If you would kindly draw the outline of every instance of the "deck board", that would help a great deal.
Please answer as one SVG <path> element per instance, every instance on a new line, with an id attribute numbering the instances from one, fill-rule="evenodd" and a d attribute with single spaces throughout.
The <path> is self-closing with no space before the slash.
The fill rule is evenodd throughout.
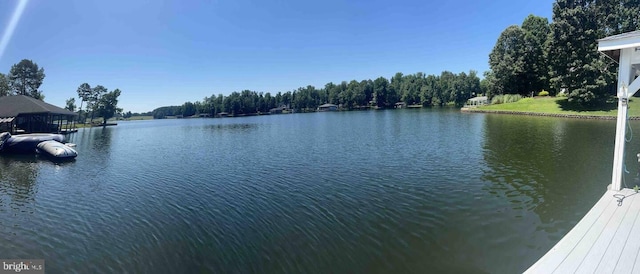
<path id="1" fill-rule="evenodd" d="M 636 240 L 634 241 L 626 241 L 621 256 L 620 256 L 614 272 L 624 272 L 628 273 L 632 271 L 629 270 L 633 270 L 637 260 L 638 260 L 638 251 L 640 251 L 640 241 Z M 635 216 L 634 223 L 628 238 L 629 239 L 633 240 L 635 235 L 640 235 L 640 218 L 638 212 L 634 212 Z M 636 270 L 637 272 L 640 268 Z"/>
<path id="2" fill-rule="evenodd" d="M 610 242 L 605 253 L 603 254 L 598 266 L 596 269 L 596 273 L 610 273 L 614 272 L 620 258 L 621 258 L 624 249 L 628 242 L 627 241 L 637 220 L 638 212 L 640 212 L 640 199 L 634 199 L 626 212 L 623 220 L 617 230 L 614 238 Z M 616 259 L 605 259 L 607 258 L 618 258 Z"/>
<path id="3" fill-rule="evenodd" d="M 612 256 L 605 256 L 606 253 L 615 254 L 622 250 L 629 234 L 624 232 L 629 230 L 625 224 L 629 222 L 624 222 L 627 214 L 632 206 L 637 203 L 635 198 L 622 202 L 630 204 L 627 206 L 620 206 L 614 205 L 617 209 L 609 220 L 606 227 L 598 237 L 587 255 L 578 269 L 578 272 L 592 272 L 598 268 L 603 261 L 610 262 L 617 262 L 618 255 L 613 261 Z M 621 242 L 623 244 L 613 244 L 614 240 L 617 243 Z M 626 219 L 631 221 L 632 218 Z M 613 270 L 608 271 L 612 272 Z"/>
<path id="4" fill-rule="evenodd" d="M 607 191 L 591 209 L 552 249 L 526 271 L 526 273 L 604 273 L 629 273 L 633 271 L 640 271 L 640 267 L 634 269 L 640 247 L 640 195 L 636 195 L 635 191 L 628 189 L 624 189 L 620 191 Z M 618 199 L 614 194 L 621 194 L 625 196 L 621 205 L 618 205 Z"/>

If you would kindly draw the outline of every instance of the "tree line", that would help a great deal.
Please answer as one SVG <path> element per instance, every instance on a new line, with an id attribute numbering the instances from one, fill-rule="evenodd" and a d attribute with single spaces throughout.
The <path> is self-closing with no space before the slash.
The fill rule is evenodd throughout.
<path id="1" fill-rule="evenodd" d="M 439 75 L 426 75 L 421 72 L 414 74 L 405 75 L 399 72 L 389 79 L 382 77 L 372 80 L 356 80 L 346 81 L 336 84 L 332 82 L 328 83 L 322 88 L 317 88 L 311 85 L 286 92 L 279 92 L 275 94 L 246 90 L 239 92 L 233 92 L 226 97 L 221 94 L 205 97 L 202 101 L 188 102 L 178 106 L 166 106 L 157 108 L 152 111 L 152 115 L 157 119 L 175 115 L 192 116 L 198 114 L 206 114 L 215 115 L 224 112 L 234 115 L 238 115 L 269 112 L 271 109 L 280 107 L 304 112 L 315 110 L 321 105 L 327 103 L 339 105 L 341 109 L 348 110 L 360 109 L 372 107 L 385 108 L 393 107 L 396 103 L 401 102 L 411 105 L 434 106 L 443 106 L 449 104 L 461 106 L 470 98 L 477 94 L 481 93 L 480 80 L 476 72 L 472 70 L 468 73 L 463 72 L 456 74 L 445 70 Z"/>
<path id="2" fill-rule="evenodd" d="M 80 107 L 78 111 L 79 116 L 78 120 L 84 123 L 87 118 L 89 118 L 92 124 L 95 117 L 102 117 L 102 124 L 106 124 L 108 120 L 112 118 L 118 114 L 122 114 L 122 109 L 117 107 L 118 98 L 122 92 L 117 88 L 111 92 L 105 87 L 101 85 L 98 85 L 92 88 L 88 83 L 83 83 L 78 87 L 77 92 L 78 96 L 80 99 Z M 71 98 L 66 101 L 66 109 L 74 111 L 76 107 L 75 102 L 75 98 Z M 86 110 L 82 111 L 83 103 L 87 101 Z"/>
<path id="3" fill-rule="evenodd" d="M 0 73 L 0 96 L 19 95 L 24 95 L 43 100 L 44 96 L 39 89 L 45 77 L 44 68 L 40 68 L 33 60 L 23 59 L 19 63 L 12 65 L 9 73 L 7 74 Z"/>
<path id="4" fill-rule="evenodd" d="M 553 19 L 550 24 L 546 18 L 529 15 L 521 25 L 510 26 L 502 32 L 489 56 L 490 71 L 485 73 L 482 85 L 489 95 L 504 94 L 518 94 L 526 96 L 548 90 L 552 96 L 561 91 L 566 91 L 570 102 L 585 107 L 597 106 L 616 93 L 616 77 L 617 65 L 597 51 L 597 40 L 609 36 L 640 29 L 640 0 L 607 0 L 603 1 L 587 0 L 576 1 L 572 0 L 556 0 L 553 5 Z"/>
<path id="5" fill-rule="evenodd" d="M 13 65 L 9 73 L 7 74 L 0 73 L 0 96 L 23 95 L 32 97 L 40 100 L 44 100 L 44 96 L 40 88 L 45 77 L 44 69 L 31 60 L 23 59 L 18 63 Z M 100 85 L 92 88 L 87 83 L 83 83 L 77 90 L 78 95 L 81 100 L 80 108 L 77 112 L 82 120 L 86 119 L 87 114 L 91 114 L 91 122 L 96 117 L 101 117 L 104 123 L 123 110 L 117 107 L 118 99 L 121 92 L 118 88 L 110 92 L 104 87 Z M 66 109 L 75 112 L 75 98 L 66 99 Z M 87 110 L 83 112 L 82 107 L 84 102 L 87 102 Z"/>

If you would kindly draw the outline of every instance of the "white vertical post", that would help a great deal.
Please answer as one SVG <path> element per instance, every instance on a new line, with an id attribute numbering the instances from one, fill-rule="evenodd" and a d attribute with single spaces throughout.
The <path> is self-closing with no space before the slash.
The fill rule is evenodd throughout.
<path id="1" fill-rule="evenodd" d="M 613 165 L 612 183 L 611 184 L 612 188 L 610 189 L 617 191 L 621 190 L 621 183 L 623 174 L 624 160 L 625 139 L 626 129 L 626 120 L 628 108 L 627 103 L 627 98 L 619 98 L 618 105 L 617 123 L 616 130 L 615 143 Z"/>
<path id="2" fill-rule="evenodd" d="M 624 161 L 625 139 L 627 123 L 628 102 L 629 94 L 627 86 L 633 79 L 631 76 L 631 60 L 633 48 L 625 48 L 620 51 L 617 91 L 618 89 L 618 111 L 616 131 L 614 154 L 611 189 L 617 191 L 621 190 L 623 172 L 624 168 Z"/>

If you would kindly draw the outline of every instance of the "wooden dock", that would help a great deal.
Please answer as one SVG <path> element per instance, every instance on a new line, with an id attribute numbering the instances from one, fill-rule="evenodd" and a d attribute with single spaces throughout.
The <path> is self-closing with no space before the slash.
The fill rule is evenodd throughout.
<path id="1" fill-rule="evenodd" d="M 640 273 L 640 194 L 631 189 L 623 189 L 620 191 L 608 190 L 572 230 L 568 233 L 549 251 L 524 273 Z"/>

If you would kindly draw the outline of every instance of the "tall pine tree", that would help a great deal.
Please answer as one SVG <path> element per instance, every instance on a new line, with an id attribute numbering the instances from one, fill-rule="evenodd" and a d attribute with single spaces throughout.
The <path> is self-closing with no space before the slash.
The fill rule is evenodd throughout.
<path id="1" fill-rule="evenodd" d="M 611 0 L 605 1 L 585 0 L 581 1 L 557 0 L 553 6 L 553 21 L 551 25 L 551 32 L 548 39 L 548 56 L 552 88 L 556 90 L 566 87 L 569 91 L 569 100 L 585 107 L 592 107 L 605 100 L 611 95 L 615 93 L 615 82 L 616 66 L 612 61 L 607 59 L 597 51 L 597 40 L 604 37 L 640 29 L 640 0 Z"/>
<path id="2" fill-rule="evenodd" d="M 537 93 L 544 89 L 549 89 L 548 78 L 548 63 L 545 54 L 545 43 L 549 34 L 549 23 L 547 18 L 529 15 L 522 24 L 522 28 L 524 32 L 524 80 L 525 90 Z"/>
<path id="3" fill-rule="evenodd" d="M 530 92 L 527 88 L 524 81 L 525 65 L 525 46 L 524 39 L 525 35 L 522 29 L 517 24 L 509 27 L 502 32 L 489 56 L 489 62 L 491 70 L 495 79 L 495 90 L 491 94 L 514 93 L 519 93 L 525 95 Z"/>

